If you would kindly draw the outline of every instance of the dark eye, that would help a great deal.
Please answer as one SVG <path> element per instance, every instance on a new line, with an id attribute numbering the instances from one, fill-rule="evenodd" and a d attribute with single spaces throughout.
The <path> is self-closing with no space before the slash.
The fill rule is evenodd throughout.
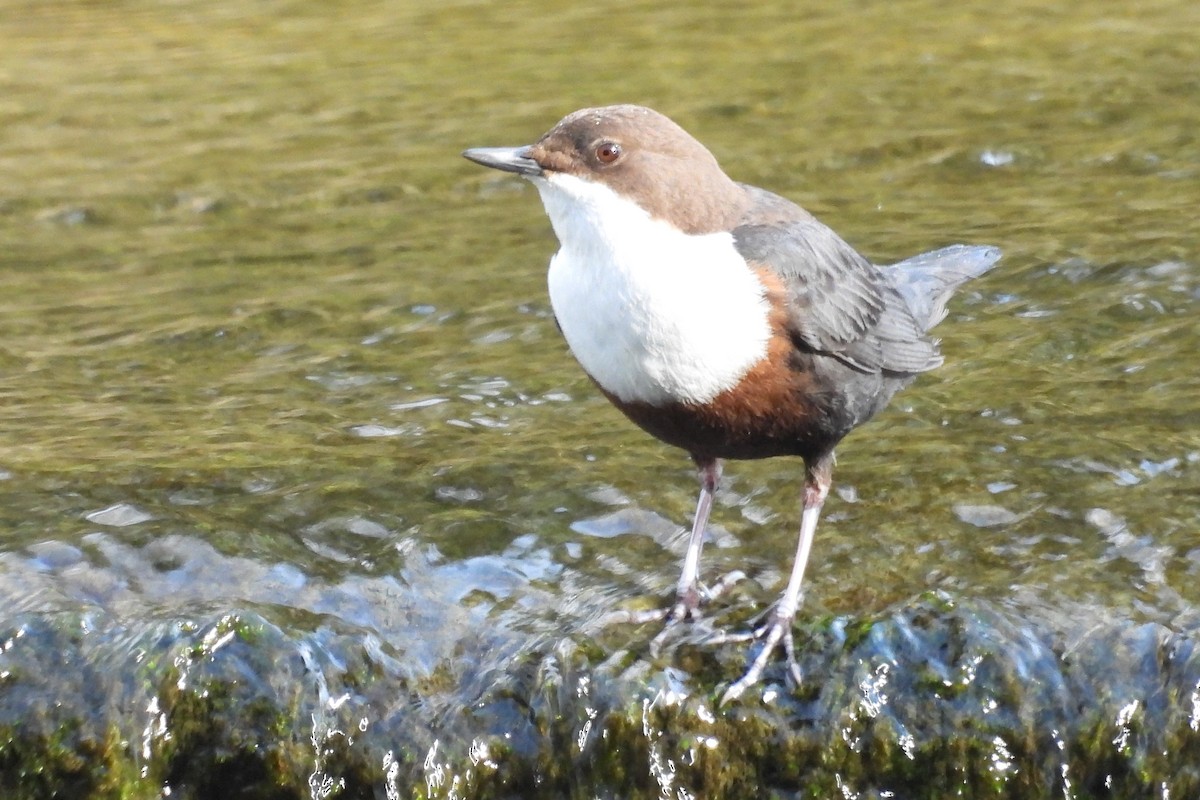
<path id="1" fill-rule="evenodd" d="M 610 164 L 616 161 L 622 154 L 622 150 L 619 144 L 612 142 L 603 142 L 596 147 L 595 153 L 596 157 L 601 163 Z"/>

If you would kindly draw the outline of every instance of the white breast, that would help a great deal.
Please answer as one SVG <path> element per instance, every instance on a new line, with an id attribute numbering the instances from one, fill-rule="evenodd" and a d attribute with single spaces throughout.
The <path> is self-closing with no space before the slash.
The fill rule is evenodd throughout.
<path id="1" fill-rule="evenodd" d="M 560 174 L 534 180 L 562 247 L 550 262 L 548 281 L 551 303 L 568 344 L 581 365 L 603 387 L 623 401 L 660 405 L 670 402 L 707 402 L 734 385 L 765 355 L 770 334 L 767 303 L 763 287 L 734 248 L 732 234 L 689 235 L 649 216 L 644 210 L 603 185 Z"/>

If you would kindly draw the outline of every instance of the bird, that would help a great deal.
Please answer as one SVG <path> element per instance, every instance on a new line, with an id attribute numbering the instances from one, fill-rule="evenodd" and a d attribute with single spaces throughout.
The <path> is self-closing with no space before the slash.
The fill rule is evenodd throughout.
<path id="1" fill-rule="evenodd" d="M 848 433 L 877 414 L 902 387 L 943 363 L 938 341 L 928 332 L 945 317 L 947 301 L 960 285 L 987 272 L 1001 256 L 998 247 L 954 244 L 885 267 L 876 266 L 815 217 L 785 197 L 729 178 L 708 148 L 668 117 L 645 106 L 625 104 L 582 109 L 567 115 L 529 146 L 469 148 L 462 155 L 472 162 L 526 178 L 536 187 L 560 247 L 549 262 L 547 284 L 554 317 L 572 354 L 603 395 L 632 422 L 661 441 L 686 451 L 698 469 L 700 492 L 673 604 L 661 616 L 668 625 L 697 618 L 706 593 L 698 573 L 704 535 L 725 461 L 799 456 L 804 466 L 799 535 L 788 583 L 760 627 L 747 636 L 763 643 L 744 674 L 727 688 L 720 702 L 731 702 L 760 680 L 775 650 L 782 644 L 793 682 L 802 681 L 791 634 L 818 519 L 831 487 L 835 448 Z"/>

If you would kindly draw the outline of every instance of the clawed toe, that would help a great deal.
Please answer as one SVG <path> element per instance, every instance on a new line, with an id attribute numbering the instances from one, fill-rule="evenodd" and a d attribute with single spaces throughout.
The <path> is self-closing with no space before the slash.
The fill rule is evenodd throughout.
<path id="1" fill-rule="evenodd" d="M 728 573 L 708 588 L 698 584 L 678 592 L 675 602 L 669 607 L 636 611 L 630 610 L 619 610 L 608 613 L 597 622 L 600 627 L 625 624 L 640 625 L 660 621 L 664 626 L 649 643 L 649 652 L 657 658 L 663 646 L 678 628 L 679 623 L 700 623 L 703 618 L 701 611 L 702 604 L 716 600 L 737 583 L 745 578 L 745 573 L 739 570 Z M 708 639 L 717 642 L 736 640 L 733 634 L 708 630 Z"/>
<path id="2" fill-rule="evenodd" d="M 652 622 L 663 622 L 667 629 L 682 621 L 695 622 L 702 618 L 701 605 L 714 601 L 726 593 L 732 587 L 746 577 L 744 572 L 736 570 L 725 575 L 710 587 L 699 586 L 679 592 L 674 603 L 668 608 L 647 609 L 638 611 L 620 610 L 613 611 L 603 616 L 599 621 L 600 627 L 622 624 L 640 625 Z"/>
<path id="3" fill-rule="evenodd" d="M 664 627 L 650 642 L 650 653 L 655 656 L 659 654 L 662 646 L 677 625 L 682 622 L 699 623 L 703 617 L 700 608 L 702 603 L 714 600 L 745 575 L 740 571 L 725 576 L 710 589 L 699 587 L 680 593 L 674 605 L 663 615 Z"/>
<path id="4" fill-rule="evenodd" d="M 752 633 L 740 636 L 742 640 L 762 640 L 762 646 L 748 670 L 741 678 L 728 687 L 719 703 L 723 705 L 741 697 L 747 689 L 759 682 L 775 648 L 782 643 L 788 665 L 789 674 L 797 686 L 802 682 L 802 673 L 796 660 L 793 634 L 791 629 L 792 621 L 791 617 L 772 613 L 767 623 Z"/>
<path id="5" fill-rule="evenodd" d="M 782 646 L 789 676 L 796 686 L 801 685 L 803 677 L 796 656 L 793 630 L 794 602 L 786 602 L 768 611 L 765 623 L 754 630 L 738 633 L 714 629 L 706 625 L 701 633 L 705 643 L 718 645 L 730 643 L 762 642 L 747 671 L 724 691 L 719 704 L 724 705 L 739 698 L 750 688 L 760 681 L 777 648 Z M 746 576 L 740 572 L 732 572 L 707 589 L 698 586 L 689 591 L 680 592 L 675 603 L 666 608 L 612 612 L 601 619 L 601 625 L 662 622 L 663 627 L 649 642 L 649 653 L 657 659 L 668 640 L 679 630 L 680 623 L 702 623 L 701 603 L 717 598 Z"/>
<path id="6" fill-rule="evenodd" d="M 596 624 L 601 628 L 606 628 L 611 626 L 628 624 L 639 625 L 666 619 L 669 610 L 664 608 L 635 611 L 622 609 L 609 612 L 600 618 Z"/>
<path id="7" fill-rule="evenodd" d="M 710 588 L 701 590 L 704 602 L 711 602 L 717 599 L 739 582 L 746 578 L 746 574 L 740 570 L 735 570 L 724 575 Z"/>
<path id="8" fill-rule="evenodd" d="M 665 620 L 668 625 L 681 621 L 698 621 L 701 617 L 700 606 L 705 603 L 709 603 L 715 601 L 739 581 L 745 578 L 745 572 L 739 570 L 728 573 L 718 580 L 711 588 L 698 585 L 687 590 L 680 592 L 674 605 L 665 616 Z"/>

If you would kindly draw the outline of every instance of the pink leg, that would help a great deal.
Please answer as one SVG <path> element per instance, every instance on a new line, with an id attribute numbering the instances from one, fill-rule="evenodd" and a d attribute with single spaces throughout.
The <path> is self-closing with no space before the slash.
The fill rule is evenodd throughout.
<path id="1" fill-rule="evenodd" d="M 701 600 L 699 585 L 699 562 L 705 533 L 713 502 L 714 495 L 722 473 L 722 465 L 719 460 L 713 459 L 697 462 L 700 472 L 701 487 L 697 507 L 679 580 L 677 584 L 677 596 L 676 603 L 667 616 L 668 623 L 694 616 Z"/>
<path id="2" fill-rule="evenodd" d="M 764 626 L 754 632 L 754 637 L 763 639 L 763 647 L 744 676 L 729 687 L 721 698 L 722 704 L 740 697 L 745 690 L 759 681 L 772 653 L 781 641 L 784 645 L 790 675 L 798 685 L 802 677 L 795 659 L 792 625 L 800 601 L 803 578 L 821 509 L 831 486 L 833 457 L 831 453 L 806 466 L 801 527 L 794 564 L 787 586 Z"/>
<path id="3" fill-rule="evenodd" d="M 603 624 L 628 623 L 642 624 L 657 620 L 665 620 L 666 626 L 652 641 L 652 651 L 658 647 L 674 624 L 684 620 L 697 618 L 700 601 L 714 599 L 743 577 L 743 572 L 736 571 L 718 581 L 712 589 L 702 590 L 699 580 L 699 564 L 703 541 L 715 494 L 722 472 L 722 463 L 716 459 L 703 460 L 697 459 L 700 477 L 701 490 L 680 576 L 677 585 L 675 603 L 668 609 L 659 609 L 636 612 L 615 612 L 604 617 Z"/>

